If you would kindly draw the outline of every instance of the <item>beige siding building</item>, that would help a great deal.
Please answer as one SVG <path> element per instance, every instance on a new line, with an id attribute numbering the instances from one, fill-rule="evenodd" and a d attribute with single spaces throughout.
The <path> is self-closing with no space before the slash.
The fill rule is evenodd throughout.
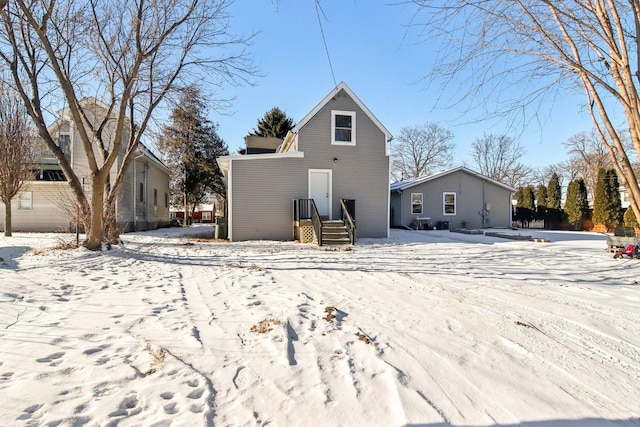
<path id="1" fill-rule="evenodd" d="M 124 231 L 152 229 L 169 225 L 169 169 L 145 145 L 139 144 L 132 163 L 126 172 L 124 183 L 116 203 L 116 214 L 117 222 Z M 12 230 L 17 231 L 69 231 L 74 229 L 76 224 L 75 199 L 55 158 L 51 153 L 45 153 L 39 164 L 40 169 L 35 180 L 28 183 L 22 192 L 12 201 Z M 63 111 L 58 120 L 52 127 L 51 133 L 57 140 L 60 147 L 64 152 L 74 171 L 81 179 L 86 192 L 90 192 L 89 171 L 88 162 L 77 130 L 67 112 Z M 106 106 L 94 99 L 88 99 L 81 101 L 91 118 L 102 118 L 106 113 Z M 122 165 L 126 143 L 110 174 L 113 182 Z M 4 230 L 4 206 L 0 206 L 0 229 Z M 113 129 L 108 123 L 105 130 L 107 137 Z M 123 139 L 129 138 L 126 131 Z"/>

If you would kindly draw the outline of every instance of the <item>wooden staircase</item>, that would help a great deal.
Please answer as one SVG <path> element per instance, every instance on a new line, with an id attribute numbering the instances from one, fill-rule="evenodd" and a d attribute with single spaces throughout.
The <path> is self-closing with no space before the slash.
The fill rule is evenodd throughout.
<path id="1" fill-rule="evenodd" d="M 343 245 L 351 243 L 344 221 L 340 220 L 322 220 L 322 241 L 323 245 Z"/>

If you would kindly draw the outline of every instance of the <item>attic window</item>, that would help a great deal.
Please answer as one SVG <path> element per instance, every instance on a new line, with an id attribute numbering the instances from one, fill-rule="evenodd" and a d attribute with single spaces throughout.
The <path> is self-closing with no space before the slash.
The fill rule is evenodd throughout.
<path id="1" fill-rule="evenodd" d="M 351 111 L 346 111 L 332 110 L 332 144 L 337 145 L 356 145 L 356 113 Z"/>

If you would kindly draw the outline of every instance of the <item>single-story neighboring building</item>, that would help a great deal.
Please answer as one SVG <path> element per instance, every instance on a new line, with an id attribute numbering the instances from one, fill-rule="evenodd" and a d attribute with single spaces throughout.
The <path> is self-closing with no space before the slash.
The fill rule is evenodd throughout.
<path id="1" fill-rule="evenodd" d="M 482 175 L 465 167 L 458 167 L 430 175 L 393 183 L 390 188 L 391 225 L 395 227 L 430 228 L 435 227 L 441 229 L 463 228 L 470 229 L 494 227 L 510 227 L 512 216 L 512 195 L 516 189 Z"/>

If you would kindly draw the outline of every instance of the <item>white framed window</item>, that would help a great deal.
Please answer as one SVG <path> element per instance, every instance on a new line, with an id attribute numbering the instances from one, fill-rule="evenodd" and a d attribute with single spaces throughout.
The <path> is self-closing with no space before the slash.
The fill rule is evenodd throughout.
<path id="1" fill-rule="evenodd" d="M 443 215 L 456 215 L 456 193 L 452 192 L 443 192 Z"/>
<path id="2" fill-rule="evenodd" d="M 157 206 L 158 204 L 158 193 L 157 189 L 154 188 L 153 193 L 153 198 L 154 206 Z"/>
<path id="3" fill-rule="evenodd" d="M 411 208 L 412 214 L 422 214 L 423 212 L 423 194 L 421 193 L 411 193 Z"/>
<path id="4" fill-rule="evenodd" d="M 356 145 L 356 113 L 352 111 L 348 111 L 332 110 L 331 114 L 332 126 L 332 144 L 337 145 Z"/>
<path id="5" fill-rule="evenodd" d="M 32 192 L 20 192 L 18 195 L 18 209 L 21 210 L 32 210 Z"/>
<path id="6" fill-rule="evenodd" d="M 210 221 L 211 219 L 211 212 L 205 211 L 203 212 L 202 213 L 202 220 L 205 221 Z"/>

